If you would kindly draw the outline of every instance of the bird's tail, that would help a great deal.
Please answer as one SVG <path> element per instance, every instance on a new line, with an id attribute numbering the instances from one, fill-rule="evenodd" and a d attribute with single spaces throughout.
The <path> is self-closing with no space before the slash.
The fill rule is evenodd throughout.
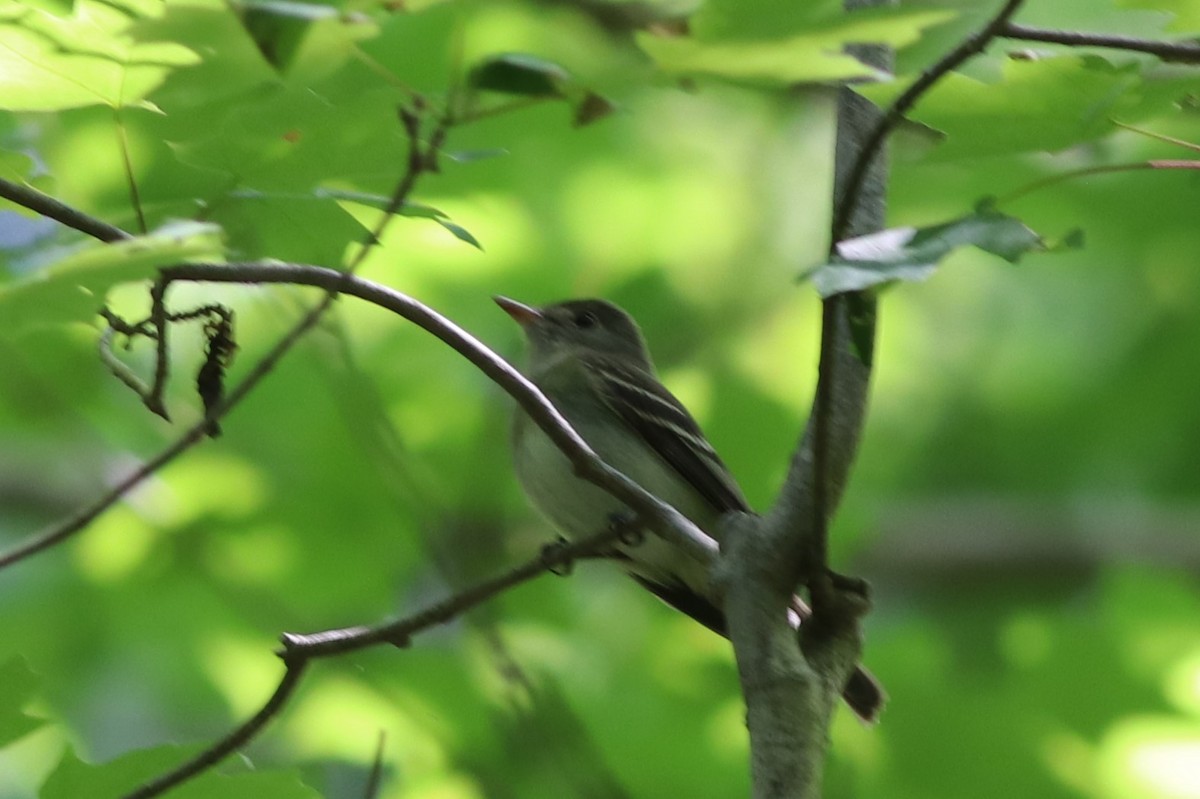
<path id="1" fill-rule="evenodd" d="M 636 574 L 630 574 L 633 578 L 667 604 L 688 616 L 719 635 L 728 638 L 725 616 L 722 610 L 705 597 L 682 584 L 668 585 L 654 582 Z M 886 700 L 886 694 L 878 680 L 860 663 L 851 674 L 842 690 L 843 698 L 856 715 L 866 723 L 875 723 Z M 789 617 L 795 628 L 811 615 L 811 609 L 798 597 L 794 597 Z"/>

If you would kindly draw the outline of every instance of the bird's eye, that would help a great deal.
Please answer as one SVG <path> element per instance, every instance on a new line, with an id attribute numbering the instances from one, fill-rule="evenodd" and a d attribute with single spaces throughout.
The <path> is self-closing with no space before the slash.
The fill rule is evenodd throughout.
<path id="1" fill-rule="evenodd" d="M 582 329 L 586 329 L 594 327 L 599 322 L 597 317 L 592 311 L 584 311 L 577 314 L 574 318 L 574 322 L 576 326 Z"/>

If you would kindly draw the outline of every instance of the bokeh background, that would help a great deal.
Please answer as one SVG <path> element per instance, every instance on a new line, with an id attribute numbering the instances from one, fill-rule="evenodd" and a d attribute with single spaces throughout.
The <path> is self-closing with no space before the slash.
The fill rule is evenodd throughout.
<path id="1" fill-rule="evenodd" d="M 481 243 L 478 250 L 427 218 L 396 218 L 361 272 L 434 306 L 510 358 L 520 358 L 519 330 L 489 300 L 497 292 L 535 303 L 603 295 L 640 319 L 665 381 L 693 410 L 757 508 L 769 505 L 806 416 L 815 382 L 820 303 L 799 276 L 826 253 L 834 134 L 832 89 L 788 83 L 849 75 L 836 50 L 853 35 L 830 3 L 712 2 L 699 7 L 544 3 L 354 3 L 234 10 L 218 2 L 46 1 L 0 6 L 0 164 L 7 179 L 25 181 L 131 232 L 183 217 L 219 224 L 228 260 L 267 258 L 339 266 L 378 213 L 344 192 L 388 196 L 403 169 L 404 137 L 394 110 L 416 90 L 437 110 L 488 54 L 530 52 L 570 71 L 570 102 L 486 95 L 487 115 L 451 130 L 439 173 L 423 177 L 413 200 L 439 209 Z M 969 248 L 955 252 L 929 281 L 885 290 L 869 425 L 834 537 L 836 565 L 873 583 L 865 659 L 892 695 L 880 725 L 864 729 L 845 711 L 835 720 L 827 797 L 1200 797 L 1200 268 L 1200 175 L 1187 169 L 1096 169 L 1200 155 L 1117 122 L 1200 145 L 1199 71 L 1136 54 L 1001 40 L 926 96 L 893 143 L 889 224 L 925 226 L 964 216 L 988 196 L 1058 247 L 1011 264 Z M 395 617 L 531 556 L 555 535 L 524 504 L 507 463 L 508 398 L 441 344 L 381 310 L 346 299 L 205 442 L 151 478 L 68 543 L 0 572 L 0 798 L 118 796 L 253 713 L 282 673 L 272 651 L 280 631 L 304 632 Z M 748 745 L 730 648 L 598 562 L 531 583 L 402 650 L 384 648 L 315 665 L 286 712 L 239 757 L 180 791 L 178 796 L 358 797 L 382 734 L 385 798 L 746 796 Z M 12 311 L 12 293 L 85 244 L 80 235 L 6 205 L 0 213 L 0 546 L 9 547 L 80 508 L 200 417 L 191 377 L 203 357 L 199 330 L 175 333 L 171 425 L 149 413 L 97 360 L 98 319 L 40 322 L 37 308 Z M 861 89 L 883 102 L 987 17 L 971 0 L 940 0 L 868 17 L 870 35 L 897 45 L 899 81 Z M 1019 22 L 1161 39 L 1200 34 L 1200 16 L 1188 2 L 1028 0 Z M 170 300 L 178 308 L 218 299 L 238 310 L 239 377 L 319 295 L 306 289 L 177 286 Z M 582 90 L 604 95 L 614 112 L 584 127 L 571 124 Z M 128 283 L 108 295 L 121 313 L 145 313 L 145 285 Z M 690 39 L 639 14 L 673 18 L 693 11 Z M 143 341 L 123 356 L 147 372 L 153 355 Z"/>

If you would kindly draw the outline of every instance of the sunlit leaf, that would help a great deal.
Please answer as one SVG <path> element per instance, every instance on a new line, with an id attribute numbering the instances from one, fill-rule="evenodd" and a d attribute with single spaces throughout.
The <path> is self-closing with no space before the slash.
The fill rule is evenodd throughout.
<path id="1" fill-rule="evenodd" d="M 1017 219 L 993 211 L 986 210 L 943 224 L 924 228 L 906 227 L 889 229 L 840 242 L 834 259 L 807 274 L 822 297 L 849 291 L 859 291 L 898 281 L 916 282 L 927 279 L 942 259 L 958 248 L 973 246 L 1014 262 L 1027 252 L 1045 249 L 1042 239 Z"/>
<path id="2" fill-rule="evenodd" d="M 952 13 L 933 10 L 908 10 L 904 12 L 865 12 L 819 21 L 795 33 L 754 38 L 726 37 L 658 37 L 648 34 L 638 34 L 638 43 L 663 70 L 676 75 L 702 75 L 774 85 L 867 77 L 886 79 L 885 75 L 840 50 L 848 43 L 884 43 L 900 46 L 914 40 L 922 29 L 950 18 Z"/>
<path id="3" fill-rule="evenodd" d="M 72 17 L 65 18 L 34 10 L 0 25 L 0 108 L 22 111 L 49 111 L 99 104 L 115 107 L 141 103 L 147 94 L 163 82 L 174 69 L 198 63 L 201 57 L 189 48 L 174 42 L 136 42 L 127 33 L 135 19 L 118 7 L 93 0 L 82 0 Z"/>
<path id="4" fill-rule="evenodd" d="M 458 3 L 443 2 L 433 4 L 415 11 L 399 11 L 391 15 L 383 22 L 378 36 L 361 43 L 360 49 L 376 63 L 393 74 L 405 85 L 420 92 L 441 93 L 448 89 L 454 70 L 454 61 L 450 45 L 456 25 L 460 20 Z"/>
<path id="5" fill-rule="evenodd" d="M 34 326 L 54 325 L 91 319 L 102 304 L 106 293 L 115 284 L 149 278 L 160 267 L 190 259 L 218 260 L 223 254 L 221 230 L 214 224 L 176 221 L 144 236 L 111 244 L 90 242 L 29 277 L 0 289 L 0 333 L 10 337 Z"/>

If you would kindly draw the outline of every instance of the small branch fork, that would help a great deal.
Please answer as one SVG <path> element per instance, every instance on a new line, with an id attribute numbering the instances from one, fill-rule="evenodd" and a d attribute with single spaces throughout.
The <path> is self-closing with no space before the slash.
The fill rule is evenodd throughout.
<path id="1" fill-rule="evenodd" d="M 313 660 L 345 654 L 381 644 L 406 647 L 415 634 L 453 620 L 469 610 L 512 588 L 547 572 L 569 567 L 574 560 L 601 552 L 626 532 L 628 525 L 615 525 L 579 542 L 553 544 L 544 548 L 539 555 L 504 574 L 446 598 L 408 617 L 372 627 L 356 627 L 305 634 L 285 633 L 281 638 L 283 646 L 276 654 L 284 661 L 285 671 L 277 686 L 265 703 L 253 716 L 185 763 L 128 793 L 123 799 L 148 799 L 159 795 L 215 765 L 253 739 L 284 708 Z"/>

